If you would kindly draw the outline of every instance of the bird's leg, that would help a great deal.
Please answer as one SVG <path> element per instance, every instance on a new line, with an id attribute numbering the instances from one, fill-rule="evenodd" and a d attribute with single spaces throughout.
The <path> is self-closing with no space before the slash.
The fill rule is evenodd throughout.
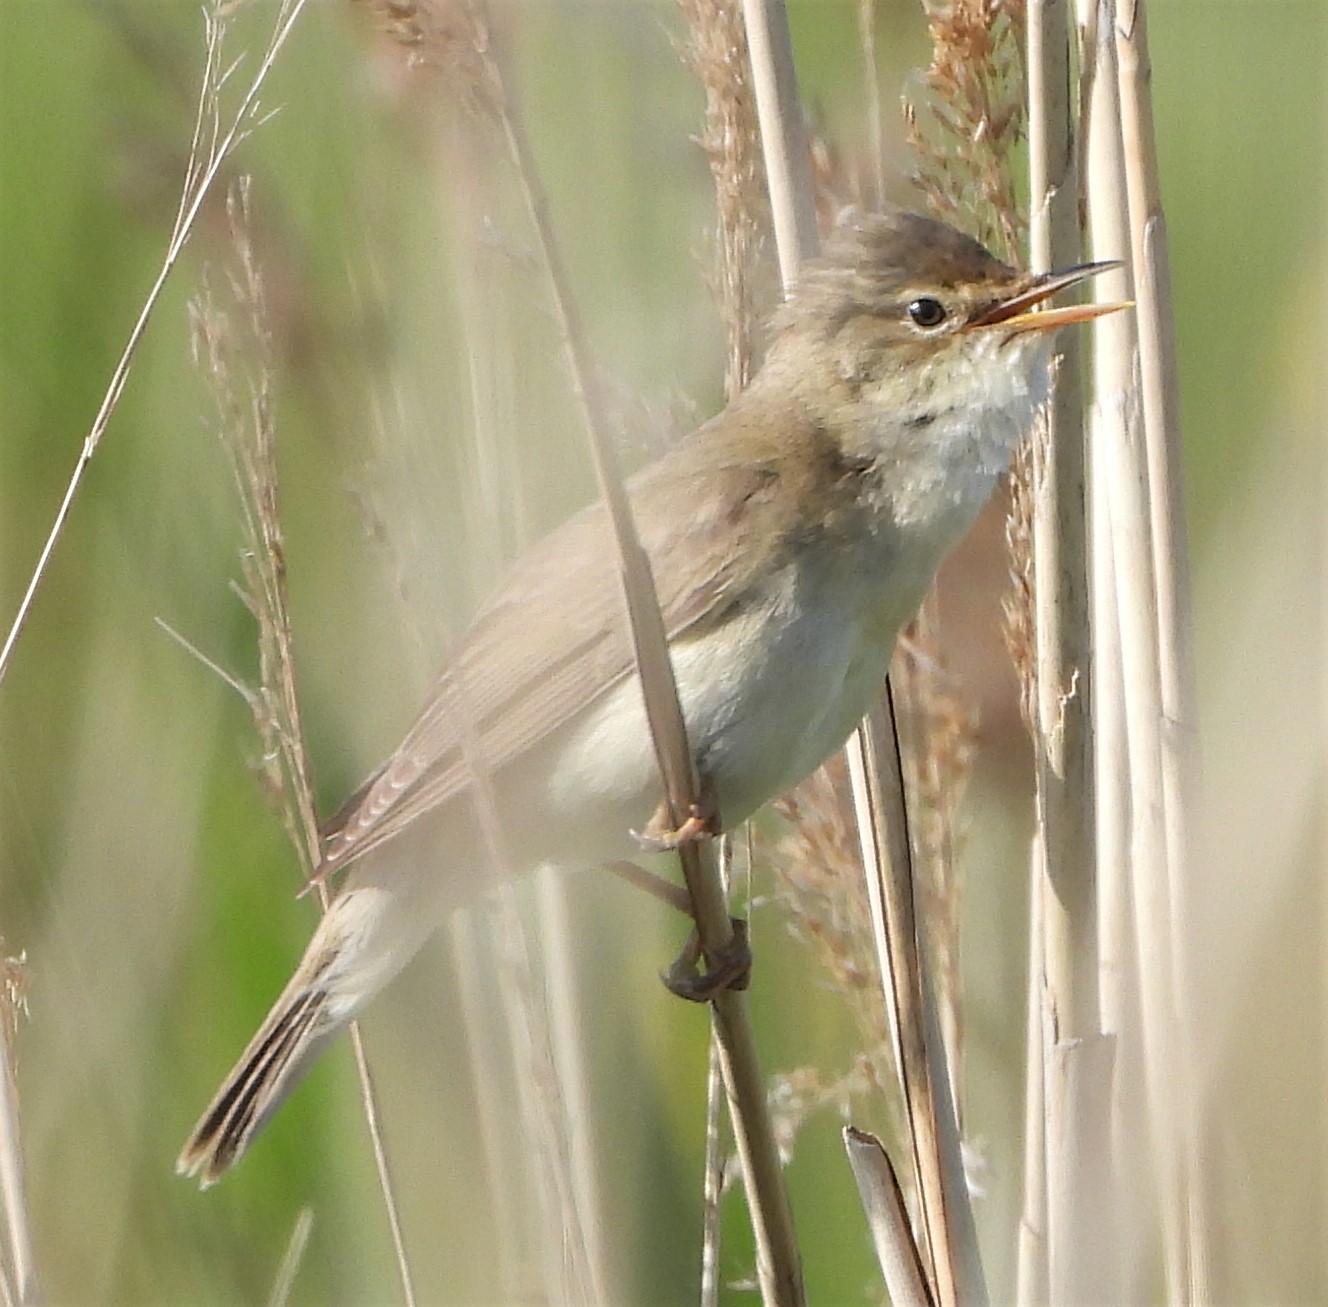
<path id="1" fill-rule="evenodd" d="M 685 888 L 628 860 L 614 860 L 603 864 L 604 868 L 636 888 L 640 889 L 689 917 L 691 913 L 690 899 Z"/>

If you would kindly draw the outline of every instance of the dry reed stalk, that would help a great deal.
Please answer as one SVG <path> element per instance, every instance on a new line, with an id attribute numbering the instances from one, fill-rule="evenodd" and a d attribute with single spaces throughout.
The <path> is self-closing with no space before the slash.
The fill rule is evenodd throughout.
<path id="1" fill-rule="evenodd" d="M 1131 803 L 1121 646 L 1117 607 L 1109 463 L 1126 444 L 1128 400 L 1134 389 L 1137 334 L 1134 315 L 1122 313 L 1100 319 L 1096 325 L 1091 429 L 1090 508 L 1095 690 L 1093 709 L 1097 791 L 1095 824 L 1098 859 L 1100 1001 L 1103 1027 L 1117 1042 L 1117 1072 L 1111 1103 L 1114 1170 L 1108 1215 L 1117 1245 L 1116 1267 L 1106 1285 L 1113 1300 L 1136 1301 L 1144 1292 L 1147 1258 L 1141 1254 L 1153 1238 L 1153 1199 L 1146 1181 L 1147 1164 L 1138 1143 L 1149 1131 L 1136 1086 L 1142 1078 L 1136 958 L 1131 920 Z M 1089 86 L 1085 119 L 1081 123 L 1086 194 L 1093 258 L 1118 257 L 1129 247 L 1113 32 L 1098 21 L 1098 0 L 1079 0 L 1084 72 Z M 1103 302 L 1119 302 L 1131 298 L 1132 277 L 1127 265 L 1096 278 L 1092 293 Z"/>
<path id="2" fill-rule="evenodd" d="M 863 71 L 871 164 L 863 190 L 865 203 L 870 209 L 877 210 L 884 204 L 886 191 L 884 113 L 878 68 L 876 34 L 877 0 L 858 0 L 857 11 L 859 42 L 863 58 Z"/>
<path id="3" fill-rule="evenodd" d="M 771 225 L 746 31 L 737 0 L 678 0 L 687 28 L 686 39 L 677 43 L 682 61 L 705 91 L 703 128 L 697 139 L 708 160 L 716 197 L 716 266 L 712 281 L 726 337 L 725 393 L 728 400 L 736 398 L 749 382 L 757 363 L 758 304 L 769 295 L 762 281 L 759 257 Z M 717 1304 L 720 1291 L 721 1204 L 728 1168 L 722 1151 L 728 1143 L 721 1129 L 722 1061 L 712 1029 L 706 1091 L 706 1157 L 704 1173 L 700 1303 Z M 731 853 L 732 839 L 725 841 L 724 853 Z"/>
<path id="4" fill-rule="evenodd" d="M 242 556 L 246 587 L 238 593 L 254 618 L 258 631 L 259 681 L 255 689 L 226 678 L 246 698 L 262 745 L 260 781 L 281 818 L 308 880 L 320 857 L 320 839 L 295 680 L 293 635 L 286 579 L 284 534 L 280 518 L 272 395 L 272 344 L 268 329 L 263 281 L 250 244 L 247 182 L 241 181 L 227 201 L 235 266 L 228 281 L 241 321 L 222 311 L 207 290 L 191 307 L 196 362 L 211 389 L 217 412 L 217 429 L 232 464 L 246 543 Z M 412 1280 L 367 1060 L 356 1024 L 351 1033 L 365 1116 L 406 1302 L 414 1303 Z M 325 884 L 316 885 L 321 909 L 326 912 L 331 899 Z"/>
<path id="5" fill-rule="evenodd" d="M 1184 1301 L 1211 1301 L 1213 1218 L 1198 1137 L 1193 1039 L 1187 1014 L 1194 1011 L 1187 933 L 1193 918 L 1187 898 L 1192 861 L 1190 815 L 1197 762 L 1194 658 L 1187 533 L 1182 496 L 1178 378 L 1166 227 L 1161 201 L 1153 122 L 1145 8 L 1141 0 L 1123 0 L 1113 13 L 1124 163 L 1139 344 L 1138 359 L 1142 450 L 1136 449 L 1135 472 L 1147 485 L 1146 524 L 1140 523 L 1152 576 L 1141 588 L 1155 603 L 1155 629 L 1144 636 L 1141 653 L 1152 660 L 1146 694 L 1161 710 L 1147 725 L 1146 765 L 1158 774 L 1138 777 L 1141 795 L 1162 796 L 1162 856 L 1167 898 L 1160 939 L 1139 938 L 1141 963 L 1148 969 L 1169 967 L 1170 976 L 1143 980 L 1146 1043 L 1154 1021 L 1166 1023 L 1151 1038 L 1168 1060 L 1158 1089 L 1173 1096 L 1170 1118 L 1178 1127 L 1179 1175 L 1163 1179 L 1164 1224 L 1181 1246 L 1169 1248 L 1166 1262 Z M 1150 943 L 1165 947 L 1166 957 L 1149 957 Z M 1131 638 L 1122 618 L 1122 634 L 1127 647 Z M 1150 780 L 1160 780 L 1160 788 L 1141 788 Z"/>
<path id="6" fill-rule="evenodd" d="M 1190 1302 L 1184 1162 L 1176 1092 L 1179 1087 L 1179 1013 L 1174 982 L 1166 800 L 1162 777 L 1162 696 L 1159 671 L 1148 475 L 1139 410 L 1138 344 L 1133 323 L 1129 335 L 1120 326 L 1098 364 L 1108 387 L 1101 395 L 1104 425 L 1098 445 L 1101 537 L 1109 559 L 1110 585 L 1100 587 L 1099 602 L 1114 601 L 1104 626 L 1118 641 L 1108 652 L 1119 659 L 1122 721 L 1114 736 L 1122 744 L 1129 791 L 1121 803 L 1128 811 L 1128 829 L 1112 836 L 1127 841 L 1134 958 L 1138 971 L 1141 1055 L 1148 1108 L 1148 1134 L 1160 1208 L 1163 1263 L 1170 1300 Z M 1118 121 L 1109 126 L 1117 140 L 1104 143 L 1091 200 L 1095 232 L 1123 233 L 1125 184 Z M 1118 1014 L 1129 1015 L 1129 995 L 1119 983 L 1112 991 L 1111 1002 Z"/>
<path id="7" fill-rule="evenodd" d="M 698 1295 L 699 1307 L 719 1307 L 721 1284 L 720 1258 L 721 1202 L 726 1187 L 725 1142 L 722 1132 L 723 1085 L 718 1046 L 712 1037 L 709 1048 L 706 1085 L 705 1138 L 705 1166 L 703 1180 L 702 1249 Z"/>
<path id="8" fill-rule="evenodd" d="M 962 1123 L 962 1095 L 964 1028 L 960 958 L 960 896 L 958 855 L 963 841 L 959 813 L 974 758 L 977 729 L 977 717 L 946 666 L 938 638 L 939 620 L 934 589 L 902 636 L 891 666 L 891 681 L 899 700 L 900 741 L 909 811 L 918 915 L 927 933 L 935 974 L 940 1019 L 952 1095 Z"/>
<path id="9" fill-rule="evenodd" d="M 1033 442 L 1033 533 L 1036 663 L 1033 733 L 1037 783 L 1038 857 L 1033 864 L 1043 921 L 1042 980 L 1032 997 L 1046 1008 L 1041 1066 L 1028 1066 L 1028 1084 L 1044 1106 L 1045 1174 L 1027 1181 L 1045 1192 L 1048 1292 L 1055 1302 L 1087 1301 L 1097 1295 L 1114 1265 L 1108 1213 L 1112 1049 L 1103 1031 L 1100 1012 L 1094 754 L 1092 718 L 1094 695 L 1090 612 L 1084 403 L 1077 332 L 1060 339 L 1055 395 Z M 1068 0 L 1031 0 L 1028 12 L 1030 243 L 1034 268 L 1044 271 L 1071 265 L 1081 257 L 1079 152 L 1070 69 L 1072 14 Z"/>
<path id="10" fill-rule="evenodd" d="M 687 741 L 661 615 L 648 560 L 636 534 L 614 448 L 594 390 L 593 372 L 548 212 L 548 205 L 519 119 L 507 101 L 501 120 L 543 255 L 576 392 L 590 434 L 599 489 L 614 528 L 637 666 L 671 820 L 677 826 L 701 805 L 700 783 Z M 712 998 L 711 1009 L 756 1240 L 758 1278 L 768 1304 L 797 1304 L 803 1301 L 801 1265 L 745 991 L 726 989 Z M 735 939 L 713 853 L 694 842 L 682 844 L 678 852 L 703 953 L 708 958 L 721 958 L 733 949 Z"/>
<path id="11" fill-rule="evenodd" d="M 1044 962 L 1043 893 L 1046 883 L 1039 834 L 1035 829 L 1031 843 L 1031 863 L 1028 946 L 1028 988 L 1026 1025 L 1023 1176 L 1020 1218 L 1017 1239 L 1015 1301 L 1019 1303 L 1049 1303 L 1048 1212 L 1045 1091 L 1046 1087 L 1044 1030 L 1046 1007 L 1042 999 L 1045 971 Z"/>
<path id="12" fill-rule="evenodd" d="M 818 251 L 819 244 L 809 155 L 785 5 L 779 0 L 743 0 L 743 12 L 759 121 L 763 154 L 782 282 L 787 289 L 793 283 L 803 262 Z"/>
<path id="13" fill-rule="evenodd" d="M 216 0 L 204 10 L 206 57 L 187 168 L 177 213 L 162 264 L 131 330 L 75 464 L 49 532 L 0 652 L 0 683 L 3 679 L 87 470 L 100 445 L 128 379 L 137 351 L 169 278 L 224 164 L 252 130 L 266 119 L 260 111 L 259 93 L 306 0 L 282 0 L 269 41 L 254 77 L 227 123 L 223 126 L 222 95 L 225 82 L 238 65 L 223 66 L 226 4 Z"/>
<path id="14" fill-rule="evenodd" d="M 925 944 L 915 927 L 913 875 L 898 737 L 887 682 L 886 695 L 846 747 L 882 978 L 887 981 L 887 1006 L 900 1005 L 895 1021 L 897 1051 L 924 1213 L 919 1259 L 935 1279 L 936 1297 L 942 1304 L 985 1301 L 985 1292 L 963 1172 L 953 1098 L 943 1053 L 934 990 L 926 971 Z M 785 8 L 782 0 L 743 0 L 781 270 L 786 286 L 794 280 L 803 260 L 818 247 L 810 159 L 804 134 Z"/>
<path id="15" fill-rule="evenodd" d="M 957 1117 L 942 1042 L 935 990 L 935 974 L 925 929 L 920 929 L 903 788 L 902 764 L 890 709 L 888 680 L 882 697 L 849 744 L 847 754 L 854 791 L 877 955 L 890 1010 L 918 1193 L 920 1228 L 915 1236 L 935 1300 L 943 1306 L 986 1303 L 987 1298 L 960 1145 Z"/>
<path id="16" fill-rule="evenodd" d="M 0 1289 L 7 1302 L 25 1307 L 41 1300 L 27 1201 L 17 1076 L 17 1035 L 19 1018 L 26 1014 L 27 972 L 23 956 L 0 959 L 0 1191 L 7 1235 L 6 1256 L 0 1266 Z"/>
<path id="17" fill-rule="evenodd" d="M 476 104 L 494 117 L 511 160 L 540 253 L 576 399 L 590 439 L 597 480 L 618 548 L 625 608 L 671 824 L 680 827 L 689 813 L 700 810 L 700 784 L 689 749 L 649 562 L 637 537 L 617 460 L 544 190 L 483 9 L 471 0 L 446 6 L 447 21 L 437 20 L 444 7 L 399 0 L 381 0 L 375 6 L 406 39 L 419 43 L 421 58 L 445 64 L 460 58 L 477 89 Z M 801 1269 L 745 992 L 729 989 L 714 997 L 711 1007 L 757 1243 L 758 1274 L 768 1303 L 801 1303 Z M 702 951 L 707 959 L 720 959 L 732 951 L 735 939 L 714 857 L 695 841 L 678 848 Z"/>
<path id="18" fill-rule="evenodd" d="M 878 1138 L 846 1126 L 842 1135 L 872 1235 L 875 1249 L 892 1307 L 934 1307 L 934 1301 L 910 1226 L 906 1202 L 888 1153 Z"/>
<path id="19" fill-rule="evenodd" d="M 536 882 L 540 953 L 544 966 L 543 992 L 547 997 L 548 1045 L 567 1129 L 565 1144 L 572 1211 L 576 1214 L 580 1246 L 584 1249 L 584 1301 L 589 1304 L 609 1304 L 615 1300 L 608 1288 L 604 1239 L 604 1212 L 595 1165 L 595 1119 L 590 1096 L 591 1076 L 585 1060 L 586 1037 L 576 996 L 575 970 L 576 950 L 564 879 L 556 869 L 546 866 L 538 869 Z"/>

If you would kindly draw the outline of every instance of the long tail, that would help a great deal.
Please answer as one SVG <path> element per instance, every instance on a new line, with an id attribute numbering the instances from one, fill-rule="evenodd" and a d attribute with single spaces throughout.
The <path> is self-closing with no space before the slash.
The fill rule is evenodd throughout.
<path id="1" fill-rule="evenodd" d="M 204 1189 L 217 1181 L 240 1157 L 311 1066 L 321 1050 L 405 965 L 432 931 L 442 912 L 438 877 L 427 874 L 392 875 L 391 867 L 368 865 L 359 868 L 323 918 L 297 970 L 194 1129 L 177 1161 L 178 1173 L 199 1176 Z"/>
<path id="2" fill-rule="evenodd" d="M 327 991 L 306 976 L 303 965 L 279 999 L 196 1125 L 176 1162 L 180 1175 L 198 1175 L 203 1189 L 212 1185 L 245 1153 L 251 1142 L 308 1071 L 325 1043 L 346 1024 L 350 1016 L 333 1016 Z"/>

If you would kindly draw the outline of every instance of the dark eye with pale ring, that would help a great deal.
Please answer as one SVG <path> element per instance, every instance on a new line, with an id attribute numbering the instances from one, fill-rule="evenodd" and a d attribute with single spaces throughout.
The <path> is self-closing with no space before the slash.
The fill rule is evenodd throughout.
<path id="1" fill-rule="evenodd" d="M 943 304 L 931 297 L 921 297 L 909 303 L 907 307 L 908 316 L 916 326 L 926 329 L 935 328 L 945 321 L 947 313 Z"/>

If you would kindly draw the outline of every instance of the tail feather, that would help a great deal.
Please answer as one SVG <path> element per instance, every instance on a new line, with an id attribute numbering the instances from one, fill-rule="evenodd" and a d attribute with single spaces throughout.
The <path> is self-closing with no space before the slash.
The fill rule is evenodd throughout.
<path id="1" fill-rule="evenodd" d="M 175 1165 L 179 1175 L 199 1176 L 202 1189 L 211 1186 L 242 1156 L 263 1126 L 307 1072 L 324 1042 L 345 1023 L 330 1016 L 327 991 L 315 986 L 299 985 L 283 994 L 194 1128 Z"/>
<path id="2" fill-rule="evenodd" d="M 199 1177 L 204 1189 L 217 1181 L 241 1157 L 282 1102 L 294 1090 L 323 1047 L 407 963 L 434 928 L 442 913 L 441 879 L 428 874 L 396 875 L 392 862 L 372 860 L 359 868 L 323 917 L 296 972 L 195 1127 L 176 1163 L 179 1174 Z"/>

